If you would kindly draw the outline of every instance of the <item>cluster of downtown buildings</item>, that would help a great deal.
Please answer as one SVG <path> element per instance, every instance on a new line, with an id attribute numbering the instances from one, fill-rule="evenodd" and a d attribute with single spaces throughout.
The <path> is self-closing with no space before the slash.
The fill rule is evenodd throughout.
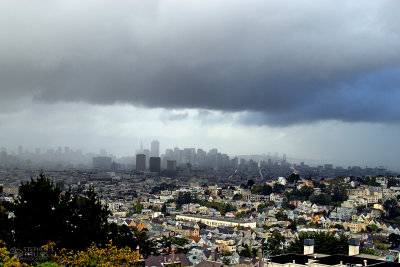
<path id="1" fill-rule="evenodd" d="M 323 164 L 316 166 L 309 165 L 297 160 L 296 163 L 287 161 L 285 153 L 278 157 L 278 153 L 265 155 L 247 155 L 231 157 L 226 154 L 219 152 L 216 148 L 206 151 L 200 148 L 167 148 L 163 154 L 160 153 L 160 143 L 152 140 L 150 149 L 141 147 L 133 153 L 133 156 L 119 157 L 109 153 L 105 149 L 101 149 L 99 153 L 85 153 L 80 149 L 75 150 L 69 147 L 60 147 L 53 149 L 42 150 L 38 148 L 31 151 L 19 145 L 16 151 L 9 151 L 3 147 L 0 152 L 0 168 L 39 169 L 57 171 L 73 168 L 84 170 L 109 171 L 120 171 L 150 173 L 167 176 L 181 176 L 210 174 L 219 179 L 227 179 L 240 181 L 244 178 L 250 178 L 254 180 L 283 176 L 287 176 L 294 172 L 298 173 L 305 177 L 310 177 L 314 179 L 329 177 L 363 176 L 367 175 L 384 176 L 393 173 L 382 167 L 369 168 L 371 167 L 350 166 L 346 168 L 329 164 Z"/>
<path id="2" fill-rule="evenodd" d="M 165 154 L 160 155 L 160 146 L 159 141 L 155 140 L 151 142 L 151 149 L 144 149 L 142 143 L 140 148 L 136 152 L 134 168 L 137 172 L 145 172 L 160 173 L 162 169 L 170 173 L 176 172 L 178 168 L 188 169 L 190 171 L 191 168 L 210 168 L 214 169 L 234 167 L 237 168 L 239 164 L 238 158 L 231 159 L 227 154 L 219 153 L 217 149 L 211 149 L 208 153 L 202 149 L 188 148 L 180 149 L 176 147 L 173 149 L 166 149 Z M 93 158 L 93 168 L 104 170 L 111 169 L 113 162 L 112 156 L 98 156 Z"/>

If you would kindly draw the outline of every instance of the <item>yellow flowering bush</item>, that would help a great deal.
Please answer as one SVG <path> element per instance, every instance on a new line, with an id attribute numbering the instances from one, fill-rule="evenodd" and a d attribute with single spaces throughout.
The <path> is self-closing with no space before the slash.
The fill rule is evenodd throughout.
<path id="1" fill-rule="evenodd" d="M 77 251 L 79 252 L 67 251 L 66 249 L 62 249 L 59 253 L 51 255 L 52 261 L 60 265 L 65 266 L 137 266 L 139 259 L 139 254 L 129 248 L 123 248 L 119 249 L 115 246 L 112 245 L 112 241 L 104 248 L 100 248 L 93 244 L 85 251 Z"/>
<path id="2" fill-rule="evenodd" d="M 8 251 L 4 242 L 0 240 L 0 266 L 3 267 L 23 267 L 28 266 L 27 264 L 19 262 L 19 261 L 16 257 L 10 256 L 10 252 Z"/>

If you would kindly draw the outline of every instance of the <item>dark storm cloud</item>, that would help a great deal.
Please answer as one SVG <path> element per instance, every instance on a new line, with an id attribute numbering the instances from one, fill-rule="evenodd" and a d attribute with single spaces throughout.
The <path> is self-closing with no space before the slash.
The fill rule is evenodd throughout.
<path id="1" fill-rule="evenodd" d="M 175 121 L 184 120 L 188 118 L 189 114 L 188 112 L 181 112 L 175 113 L 177 112 L 171 112 L 167 110 L 163 112 L 162 113 L 160 117 L 161 121 Z"/>
<path id="2" fill-rule="evenodd" d="M 400 106 L 396 104 L 400 98 L 399 78 L 400 74 L 400 37 L 398 30 L 400 23 L 397 13 L 400 5 L 398 1 L 306 1 L 267 1 L 207 1 L 157 2 L 153 1 L 121 2 L 117 1 L 101 2 L 64 1 L 44 2 L 39 5 L 28 2 L 9 1 L 0 4 L 0 87 L 3 103 L 29 96 L 41 101 L 55 102 L 60 101 L 102 104 L 129 103 L 138 106 L 170 108 L 194 108 L 224 111 L 242 112 L 240 122 L 275 125 L 285 125 L 326 120 L 381 122 L 399 122 Z"/>

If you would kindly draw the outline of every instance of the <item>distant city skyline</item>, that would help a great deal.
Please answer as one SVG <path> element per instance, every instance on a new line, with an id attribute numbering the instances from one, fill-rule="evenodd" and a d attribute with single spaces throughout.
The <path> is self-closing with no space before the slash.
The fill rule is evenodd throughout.
<path id="1" fill-rule="evenodd" d="M 311 166 L 315 166 L 327 164 L 333 164 L 334 167 L 341 167 L 346 168 L 350 166 L 371 167 L 382 167 L 387 168 L 393 171 L 400 171 L 384 165 L 364 164 L 362 162 L 353 164 L 343 161 L 342 165 L 340 161 L 308 158 L 296 155 L 293 156 L 283 152 L 270 151 L 261 153 L 237 154 L 230 154 L 216 147 L 206 149 L 195 146 L 184 147 L 180 146 L 166 147 L 160 150 L 159 156 L 164 157 L 166 156 L 168 150 L 172 150 L 177 148 L 181 150 L 188 149 L 203 150 L 207 153 L 215 149 L 220 153 L 227 154 L 231 159 L 235 157 L 253 159 L 260 163 L 262 160 L 257 160 L 257 158 L 272 159 L 282 161 L 282 160 L 297 164 L 303 162 Z M 0 152 L 6 151 L 8 154 L 19 155 L 26 152 L 33 154 L 59 153 L 64 154 L 69 152 L 78 153 L 81 155 L 87 155 L 91 157 L 96 156 L 105 156 L 119 159 L 127 157 L 131 157 L 134 162 L 137 154 L 145 154 L 148 163 L 149 158 L 153 156 L 151 153 L 151 143 L 157 141 L 160 147 L 160 141 L 152 139 L 152 140 L 147 147 L 142 138 L 140 142 L 135 149 L 133 147 L 131 154 L 119 154 L 104 148 L 100 148 L 96 150 L 87 150 L 77 147 L 64 146 L 48 147 L 42 147 L 28 148 L 22 145 L 17 146 L 15 149 L 2 146 Z M 146 164 L 147 168 L 149 163 Z"/>

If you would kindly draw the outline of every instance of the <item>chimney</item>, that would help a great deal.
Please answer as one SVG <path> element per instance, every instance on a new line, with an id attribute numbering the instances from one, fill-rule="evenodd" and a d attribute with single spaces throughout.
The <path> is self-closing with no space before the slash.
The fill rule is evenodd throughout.
<path id="1" fill-rule="evenodd" d="M 319 260 L 316 259 L 316 255 L 314 258 L 310 259 L 309 258 L 306 266 L 315 266 L 314 263 L 315 263 Z"/>
<path id="2" fill-rule="evenodd" d="M 368 260 L 364 260 L 364 266 L 368 266 L 367 261 Z"/>
<path id="3" fill-rule="evenodd" d="M 215 262 L 216 260 L 215 254 L 215 250 L 214 247 L 211 251 L 211 261 Z"/>
<path id="4" fill-rule="evenodd" d="M 175 263 L 175 249 L 177 248 L 173 247 L 171 249 L 171 262 L 172 264 Z"/>
<path id="5" fill-rule="evenodd" d="M 263 267 L 263 259 L 262 255 L 262 251 L 261 247 L 258 251 L 259 265 L 259 267 Z"/>
<path id="6" fill-rule="evenodd" d="M 304 239 L 304 255 L 309 255 L 314 253 L 314 239 Z"/>
<path id="7" fill-rule="evenodd" d="M 351 256 L 358 255 L 359 253 L 360 240 L 355 238 L 351 238 L 350 240 L 349 238 L 349 256 Z"/>

